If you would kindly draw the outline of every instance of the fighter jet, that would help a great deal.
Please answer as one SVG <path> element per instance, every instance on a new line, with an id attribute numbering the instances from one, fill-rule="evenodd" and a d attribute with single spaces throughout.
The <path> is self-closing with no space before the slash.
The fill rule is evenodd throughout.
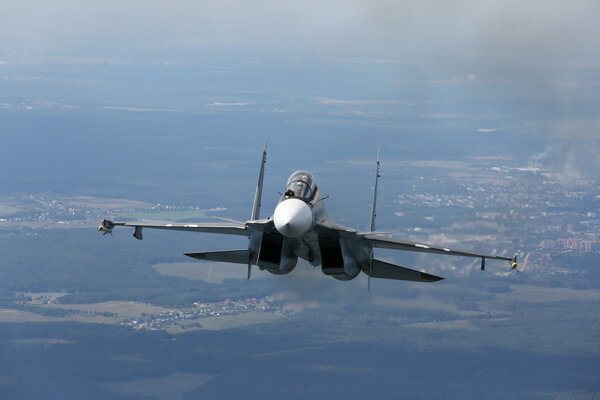
<path id="1" fill-rule="evenodd" d="M 397 265 L 375 258 L 374 249 L 379 248 L 477 258 L 481 258 L 481 270 L 485 269 L 485 259 L 507 260 L 513 269 L 517 269 L 517 258 L 482 254 L 396 239 L 376 230 L 376 210 L 378 183 L 380 176 L 380 161 L 378 152 L 371 214 L 370 231 L 362 232 L 338 224 L 328 217 L 323 196 L 317 186 L 315 177 L 309 171 L 301 170 L 292 173 L 272 216 L 260 219 L 260 214 L 267 151 L 264 147 L 251 215 L 248 221 L 232 221 L 213 223 L 173 223 L 161 224 L 141 222 L 117 222 L 104 219 L 98 229 L 104 235 L 111 234 L 114 228 L 120 226 L 133 227 L 133 237 L 142 241 L 142 229 L 147 228 L 238 235 L 245 236 L 249 239 L 247 248 L 221 251 L 187 253 L 184 255 L 200 260 L 243 264 L 247 266 L 247 279 L 251 278 L 252 265 L 276 275 L 288 274 L 296 267 L 299 257 L 315 267 L 320 266 L 323 273 L 339 280 L 346 281 L 354 279 L 362 272 L 368 276 L 369 284 L 371 278 L 377 278 L 425 282 L 440 281 L 441 277 Z"/>

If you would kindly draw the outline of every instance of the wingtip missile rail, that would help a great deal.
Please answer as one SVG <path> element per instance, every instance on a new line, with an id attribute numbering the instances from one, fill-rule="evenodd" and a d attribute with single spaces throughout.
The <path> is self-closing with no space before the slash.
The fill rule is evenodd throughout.
<path id="1" fill-rule="evenodd" d="M 98 231 L 102 233 L 102 235 L 110 234 L 111 236 L 115 225 L 112 221 L 111 221 L 107 219 L 104 219 L 99 226 Z"/>
<path id="2" fill-rule="evenodd" d="M 517 255 L 515 254 L 511 262 L 510 262 L 512 271 L 513 270 L 518 270 L 518 268 Z"/>

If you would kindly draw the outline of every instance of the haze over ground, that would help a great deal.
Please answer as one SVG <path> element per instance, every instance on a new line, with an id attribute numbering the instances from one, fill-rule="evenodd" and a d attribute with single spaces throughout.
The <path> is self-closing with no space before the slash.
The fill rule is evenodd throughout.
<path id="1" fill-rule="evenodd" d="M 599 275 L 600 80 L 599 5 L 591 1 L 325 2 L 209 2 L 109 1 L 96 4 L 74 1 L 3 1 L 0 5 L 0 267 L 0 398 L 73 398 L 359 398 L 520 398 L 593 399 L 600 394 Z M 248 283 L 243 268 L 189 262 L 181 253 L 246 245 L 220 236 L 145 231 L 143 242 L 134 241 L 126 230 L 101 238 L 95 228 L 103 217 L 191 220 L 212 215 L 248 219 L 264 138 L 270 143 L 262 215 L 271 214 L 288 175 L 301 167 L 314 173 L 331 215 L 342 224 L 367 230 L 377 146 L 383 148 L 378 227 L 400 237 L 485 252 L 518 253 L 528 267 L 519 274 L 508 273 L 505 263 L 489 263 L 486 273 L 471 261 L 380 252 L 385 259 L 447 277 L 434 285 L 375 280 L 369 293 L 364 275 L 351 282 L 338 282 L 303 264 L 283 278 L 257 271 Z"/>

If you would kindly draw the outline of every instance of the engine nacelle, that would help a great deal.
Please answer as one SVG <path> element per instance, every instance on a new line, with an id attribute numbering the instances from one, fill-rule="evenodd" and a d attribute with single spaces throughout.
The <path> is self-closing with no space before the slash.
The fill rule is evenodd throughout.
<path id="1" fill-rule="evenodd" d="M 262 236 L 260 244 L 260 248 L 257 260 L 257 264 L 261 269 L 265 269 L 273 274 L 282 275 L 291 272 L 296 266 L 298 258 L 294 252 L 289 239 L 278 233 L 269 233 L 265 232 Z"/>
<path id="2" fill-rule="evenodd" d="M 346 247 L 344 242 L 338 237 L 319 237 L 319 245 L 321 260 L 322 272 L 339 280 L 347 281 L 353 279 L 360 273 L 361 269 L 359 264 L 356 260 L 350 253 Z"/>

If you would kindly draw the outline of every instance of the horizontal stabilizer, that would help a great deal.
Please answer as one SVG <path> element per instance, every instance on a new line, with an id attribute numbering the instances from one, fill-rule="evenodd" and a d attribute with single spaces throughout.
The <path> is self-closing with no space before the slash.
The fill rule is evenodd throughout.
<path id="1" fill-rule="evenodd" d="M 185 253 L 184 255 L 200 260 L 206 260 L 208 261 L 223 262 L 244 264 L 248 264 L 249 254 L 249 250 L 231 250 L 227 251 L 215 251 L 211 252 L 189 253 Z"/>
<path id="2" fill-rule="evenodd" d="M 364 272 L 373 278 L 377 278 L 425 282 L 435 282 L 444 279 L 444 278 L 418 271 L 410 269 L 375 259 L 373 258 L 371 272 L 365 270 Z"/>

